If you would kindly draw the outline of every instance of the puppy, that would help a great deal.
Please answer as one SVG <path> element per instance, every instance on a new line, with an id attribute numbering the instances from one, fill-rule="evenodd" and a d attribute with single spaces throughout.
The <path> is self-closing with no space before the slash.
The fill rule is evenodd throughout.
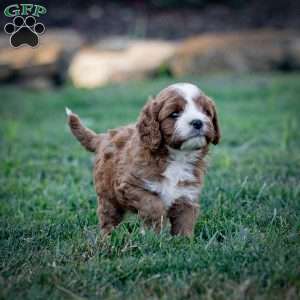
<path id="1" fill-rule="evenodd" d="M 147 225 L 159 232 L 166 219 L 169 219 L 171 226 L 171 234 L 188 236 L 192 235 L 198 214 L 200 190 L 203 184 L 205 165 L 204 158 L 207 154 L 211 143 L 217 145 L 220 140 L 220 131 L 217 114 L 214 102 L 208 97 L 195 85 L 187 83 L 178 83 L 169 86 L 161 91 L 157 96 L 149 100 L 144 107 L 136 124 L 131 125 L 111 130 L 106 133 L 97 134 L 83 125 L 77 115 L 66 109 L 69 127 L 76 138 L 87 150 L 96 154 L 93 173 L 95 189 L 98 196 L 98 213 L 103 234 L 108 234 L 121 222 L 126 211 L 137 213 Z"/>

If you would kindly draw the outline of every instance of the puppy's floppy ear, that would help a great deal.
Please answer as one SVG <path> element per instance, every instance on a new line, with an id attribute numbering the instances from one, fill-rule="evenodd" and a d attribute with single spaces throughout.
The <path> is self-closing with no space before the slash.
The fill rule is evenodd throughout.
<path id="1" fill-rule="evenodd" d="M 214 137 L 212 141 L 213 144 L 216 145 L 220 142 L 221 137 L 221 133 L 218 119 L 218 115 L 217 114 L 215 102 L 211 99 L 210 100 L 213 112 L 212 123 L 213 123 L 214 131 Z"/>
<path id="2" fill-rule="evenodd" d="M 145 147 L 149 149 L 153 152 L 159 148 L 161 144 L 162 140 L 162 136 L 160 130 L 160 124 L 158 119 L 158 115 L 162 105 L 155 100 L 155 98 L 149 98 L 148 102 L 143 109 L 140 116 L 137 126 L 140 138 Z"/>

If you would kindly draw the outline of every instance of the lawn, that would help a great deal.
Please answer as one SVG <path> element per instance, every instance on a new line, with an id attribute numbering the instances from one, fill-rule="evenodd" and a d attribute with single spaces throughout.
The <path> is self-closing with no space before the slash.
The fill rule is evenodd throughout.
<path id="1" fill-rule="evenodd" d="M 68 86 L 62 89 L 46 91 L 34 91 L 11 87 L 0 87 L 0 295 L 0 299 L 118 299 L 159 299 L 299 299 L 300 281 L 300 73 L 290 74 L 268 74 L 235 76 L 229 75 L 219 75 L 202 78 L 183 78 L 195 83 L 216 100 L 219 113 L 223 138 L 221 144 L 211 149 L 210 165 L 200 202 L 202 211 L 196 226 L 195 235 L 192 239 L 170 236 L 167 229 L 158 236 L 149 230 L 144 236 L 140 232 L 140 222 L 134 217 L 130 217 L 107 239 L 100 238 L 96 210 L 96 197 L 92 182 L 92 155 L 84 151 L 70 134 L 65 122 L 64 107 L 68 106 L 82 117 L 86 124 L 98 132 L 134 121 L 147 98 L 174 80 L 169 79 L 135 82 L 92 90 L 79 90 Z"/>

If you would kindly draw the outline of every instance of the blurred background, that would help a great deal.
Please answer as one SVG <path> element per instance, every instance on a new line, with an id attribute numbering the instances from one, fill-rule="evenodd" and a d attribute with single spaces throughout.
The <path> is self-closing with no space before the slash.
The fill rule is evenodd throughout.
<path id="1" fill-rule="evenodd" d="M 92 88 L 129 80 L 167 76 L 174 77 L 228 72 L 243 73 L 279 71 L 290 72 L 300 68 L 300 1 L 286 0 L 222 0 L 152 0 L 148 1 L 138 0 L 94 0 L 88 1 L 72 0 L 32 1 L 30 3 L 45 6 L 48 12 L 37 19 L 46 26 L 46 30 L 39 38 L 41 43 L 34 50 L 25 44 L 17 49 L 11 47 L 9 41 L 10 36 L 1 29 L 0 40 L 0 84 L 14 84 L 36 88 L 48 88 L 71 83 L 77 87 Z M 0 24 L 2 28 L 13 19 L 1 13 Z M 0 7 L 2 13 L 7 6 L 16 3 L 13 1 L 1 0 Z"/>

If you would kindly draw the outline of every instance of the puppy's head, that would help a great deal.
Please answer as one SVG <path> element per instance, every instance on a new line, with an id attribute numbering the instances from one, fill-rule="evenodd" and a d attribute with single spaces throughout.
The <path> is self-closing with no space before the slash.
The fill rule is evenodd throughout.
<path id="1" fill-rule="evenodd" d="M 140 116 L 137 126 L 142 143 L 153 152 L 163 146 L 168 146 L 172 148 L 183 150 L 198 150 L 208 145 L 209 143 L 218 144 L 220 139 L 220 130 L 214 102 L 208 97 L 196 86 L 188 83 L 179 83 L 167 87 L 163 90 L 154 98 L 149 100 L 145 106 Z"/>

